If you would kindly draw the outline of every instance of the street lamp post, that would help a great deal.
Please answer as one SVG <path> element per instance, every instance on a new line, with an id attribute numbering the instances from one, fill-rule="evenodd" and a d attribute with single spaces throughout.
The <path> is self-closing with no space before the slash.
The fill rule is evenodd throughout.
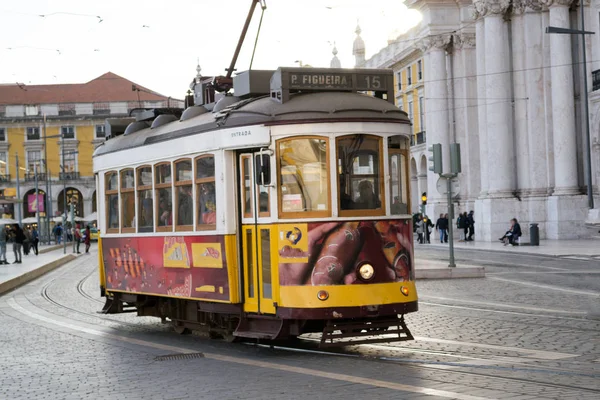
<path id="1" fill-rule="evenodd" d="M 594 205 L 591 164 L 591 142 L 589 122 L 589 108 L 587 74 L 587 63 L 586 54 L 585 35 L 594 34 L 596 32 L 585 31 L 584 14 L 584 8 L 582 4 L 580 7 L 581 13 L 581 30 L 556 27 L 550 26 L 546 28 L 546 33 L 553 34 L 574 34 L 581 35 L 583 65 L 584 87 L 584 104 L 585 122 L 586 158 L 587 186 L 588 208 L 593 209 Z"/>

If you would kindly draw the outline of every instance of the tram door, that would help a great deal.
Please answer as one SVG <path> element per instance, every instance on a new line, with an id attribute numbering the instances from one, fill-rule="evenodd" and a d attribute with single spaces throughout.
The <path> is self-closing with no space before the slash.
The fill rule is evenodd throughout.
<path id="1" fill-rule="evenodd" d="M 272 270 L 271 259 L 275 260 L 271 253 L 273 248 L 271 237 L 271 225 L 259 223 L 270 217 L 270 207 L 269 203 L 271 192 L 271 188 L 257 181 L 256 171 L 261 167 L 256 163 L 262 163 L 262 156 L 258 153 L 244 153 L 239 156 L 240 196 L 242 251 L 245 302 L 244 307 L 245 312 L 255 312 L 265 314 L 275 314 L 273 290 L 273 282 L 274 274 Z"/>

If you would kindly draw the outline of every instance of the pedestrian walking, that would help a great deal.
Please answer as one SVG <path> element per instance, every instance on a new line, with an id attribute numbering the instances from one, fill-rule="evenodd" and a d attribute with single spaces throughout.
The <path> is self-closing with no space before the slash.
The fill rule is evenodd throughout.
<path id="1" fill-rule="evenodd" d="M 23 254 L 28 257 L 30 248 L 31 242 L 31 233 L 28 228 L 25 228 L 23 231 L 25 238 L 23 242 Z"/>
<path id="2" fill-rule="evenodd" d="M 467 216 L 468 226 L 468 235 L 466 240 L 468 241 L 472 241 L 473 240 L 474 230 L 474 222 L 475 224 L 474 217 L 474 212 L 472 209 Z"/>
<path id="3" fill-rule="evenodd" d="M 60 222 L 54 227 L 53 231 L 56 241 L 57 244 L 61 244 L 63 229 Z"/>
<path id="4" fill-rule="evenodd" d="M 35 254 L 37 257 L 38 253 L 39 235 L 39 234 L 36 227 L 33 227 L 31 233 L 32 247 Z"/>
<path id="5" fill-rule="evenodd" d="M 447 214 L 446 216 L 442 213 L 436 222 L 435 227 L 435 228 L 438 232 L 440 236 L 440 243 L 443 243 L 448 241 L 448 223 Z"/>
<path id="6" fill-rule="evenodd" d="M 4 225 L 0 225 L 0 264 L 8 264 L 6 256 L 7 238 L 8 240 L 6 226 Z"/>
<path id="7" fill-rule="evenodd" d="M 21 251 L 23 244 L 26 239 L 22 229 L 18 224 L 13 224 L 13 251 L 15 255 L 15 261 L 12 263 L 22 263 L 22 256 Z"/>
<path id="8" fill-rule="evenodd" d="M 80 254 L 80 245 L 82 238 L 80 226 L 79 224 L 76 224 L 74 235 L 74 239 L 76 242 L 76 253 L 79 254 Z"/>
<path id="9" fill-rule="evenodd" d="M 86 228 L 84 235 L 84 242 L 86 247 L 85 250 L 86 254 L 89 253 L 89 249 L 91 244 L 91 233 L 89 225 Z"/>

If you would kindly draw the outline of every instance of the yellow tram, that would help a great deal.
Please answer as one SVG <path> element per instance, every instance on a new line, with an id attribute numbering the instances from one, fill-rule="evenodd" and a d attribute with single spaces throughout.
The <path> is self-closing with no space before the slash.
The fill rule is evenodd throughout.
<path id="1" fill-rule="evenodd" d="M 183 110 L 141 110 L 121 135 L 115 133 L 93 154 L 99 194 L 100 264 L 101 294 L 107 298 L 104 313 L 135 312 L 141 316 L 155 316 L 172 322 L 177 331 L 202 330 L 228 338 L 286 339 L 310 332 L 323 332 L 322 345 L 413 339 L 402 316 L 417 310 L 408 173 L 410 121 L 393 103 L 393 76 L 390 70 L 280 68 L 275 71 L 246 71 L 233 78 L 234 95 L 226 95 L 215 102 L 206 101 Z M 213 99 L 215 84 L 206 83 L 205 99 Z"/>

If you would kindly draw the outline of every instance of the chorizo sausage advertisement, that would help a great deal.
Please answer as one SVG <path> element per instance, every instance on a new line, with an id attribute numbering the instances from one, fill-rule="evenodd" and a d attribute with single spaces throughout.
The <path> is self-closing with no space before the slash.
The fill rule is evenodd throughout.
<path id="1" fill-rule="evenodd" d="M 107 289 L 119 290 L 129 292 L 165 295 L 169 296 L 228 301 L 230 297 L 229 292 L 227 261 L 224 254 L 225 248 L 223 236 L 175 236 L 173 237 L 142 237 L 104 238 L 102 244 Z"/>
<path id="2" fill-rule="evenodd" d="M 412 280 L 412 262 L 413 258 L 412 231 L 409 220 L 386 220 L 382 221 L 338 222 L 279 225 L 279 280 L 281 285 L 340 285 L 370 283 L 385 283 Z M 366 275 L 368 279 L 360 275 L 359 269 L 366 264 L 372 266 L 372 274 Z"/>

